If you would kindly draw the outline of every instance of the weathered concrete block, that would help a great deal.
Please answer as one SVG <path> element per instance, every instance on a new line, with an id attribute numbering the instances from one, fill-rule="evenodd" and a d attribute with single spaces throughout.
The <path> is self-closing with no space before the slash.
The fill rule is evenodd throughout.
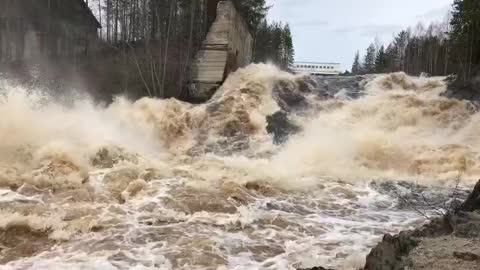
<path id="1" fill-rule="evenodd" d="M 189 85 L 189 95 L 195 100 L 200 101 L 204 101 L 209 99 L 216 91 L 220 86 L 220 83 L 212 83 L 194 82 Z"/>
<path id="2" fill-rule="evenodd" d="M 246 66 L 251 62 L 253 47 L 253 38 L 248 26 L 243 17 L 240 15 L 231 1 L 219 1 L 217 8 L 217 16 L 210 29 L 202 45 L 193 62 L 189 91 L 191 98 L 197 100 L 207 100 L 214 94 L 216 89 L 222 84 L 228 74 L 240 67 Z"/>

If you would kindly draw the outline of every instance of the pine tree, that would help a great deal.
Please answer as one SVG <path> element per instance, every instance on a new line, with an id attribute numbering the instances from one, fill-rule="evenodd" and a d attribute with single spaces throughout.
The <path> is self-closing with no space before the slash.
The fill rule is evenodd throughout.
<path id="1" fill-rule="evenodd" d="M 379 49 L 376 56 L 375 63 L 375 72 L 378 73 L 382 73 L 386 72 L 386 58 L 385 49 L 383 45 L 379 48 Z"/>
<path id="2" fill-rule="evenodd" d="M 293 40 L 289 24 L 286 24 L 283 30 L 283 51 L 284 55 L 282 63 L 284 68 L 287 68 L 293 65 L 294 61 L 294 56 L 295 54 L 294 49 Z"/>
<path id="3" fill-rule="evenodd" d="M 459 69 L 457 73 L 459 78 L 465 84 L 471 79 L 472 75 L 480 71 L 479 64 L 480 66 L 480 1 L 476 0 L 455 0 L 453 6 L 452 19 L 451 23 L 452 29 L 451 34 L 453 46 L 452 55 L 452 61 L 458 65 Z"/>
<path id="4" fill-rule="evenodd" d="M 360 59 L 359 51 L 357 51 L 355 55 L 354 61 L 352 67 L 351 73 L 354 75 L 356 75 L 360 74 L 361 70 Z"/>
<path id="5" fill-rule="evenodd" d="M 379 47 L 376 57 L 375 66 L 375 72 L 392 72 L 403 71 L 409 74 L 418 75 L 425 72 L 433 76 L 443 76 L 451 74 L 457 75 L 456 86 L 461 87 L 472 85 L 471 80 L 480 74 L 480 0 L 455 0 L 453 6 L 452 19 L 442 23 L 434 23 L 427 27 L 419 24 L 413 32 L 409 29 L 402 31 L 395 36 L 393 41 L 382 51 Z M 365 57 L 365 65 L 368 73 L 369 65 L 369 57 Z M 359 70 L 358 61 L 354 69 Z"/>
<path id="6" fill-rule="evenodd" d="M 386 68 L 385 72 L 393 72 L 394 67 L 394 61 L 396 53 L 395 48 L 392 43 L 388 45 L 385 51 L 385 64 Z"/>
<path id="7" fill-rule="evenodd" d="M 288 24 L 284 26 L 282 23 L 277 22 L 273 22 L 270 24 L 265 20 L 263 20 L 258 27 L 255 39 L 254 58 L 254 62 L 272 62 L 283 69 L 287 69 L 294 63 L 294 47 L 290 28 Z"/>
<path id="8" fill-rule="evenodd" d="M 367 48 L 366 53 L 364 60 L 364 72 L 368 74 L 375 73 L 375 60 L 376 56 L 375 45 L 373 44 L 369 44 L 371 45 Z"/>
<path id="9" fill-rule="evenodd" d="M 270 7 L 267 5 L 265 0 L 233 0 L 233 2 L 244 16 L 246 20 L 249 25 L 253 30 L 257 30 L 259 26 L 265 18 L 268 11 Z"/>
<path id="10" fill-rule="evenodd" d="M 394 38 L 394 44 L 396 51 L 394 62 L 395 67 L 394 68 L 395 71 L 405 71 L 405 56 L 409 38 L 409 34 L 407 31 L 403 30 Z"/>

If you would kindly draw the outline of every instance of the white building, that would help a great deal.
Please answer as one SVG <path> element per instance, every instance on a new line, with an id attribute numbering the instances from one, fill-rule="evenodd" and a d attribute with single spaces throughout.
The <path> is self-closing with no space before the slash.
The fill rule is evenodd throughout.
<path id="1" fill-rule="evenodd" d="M 338 75 L 342 72 L 341 68 L 341 64 L 337 63 L 330 63 L 308 62 L 295 62 L 291 68 L 296 73 L 307 73 L 311 75 Z"/>

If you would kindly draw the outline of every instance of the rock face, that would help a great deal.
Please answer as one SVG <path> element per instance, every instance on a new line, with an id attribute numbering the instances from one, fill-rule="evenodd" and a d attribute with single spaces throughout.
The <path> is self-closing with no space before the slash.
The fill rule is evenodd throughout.
<path id="1" fill-rule="evenodd" d="M 480 70 L 477 70 L 470 81 L 466 84 L 461 83 L 460 80 L 455 80 L 455 78 L 450 77 L 448 78 L 449 84 L 448 89 L 444 95 L 450 98 L 454 98 L 462 100 L 466 100 L 480 102 Z"/>
<path id="2" fill-rule="evenodd" d="M 472 212 L 480 209 L 480 181 L 475 185 L 474 189 L 469 195 L 465 201 L 459 208 L 457 211 Z"/>
<path id="3" fill-rule="evenodd" d="M 296 83 L 292 81 L 280 80 L 275 85 L 273 90 L 274 96 L 278 104 L 282 110 L 289 112 L 293 110 L 304 109 L 308 109 L 308 103 L 306 99 L 305 94 L 311 91 L 308 86 L 306 82 Z"/>
<path id="4" fill-rule="evenodd" d="M 413 269 L 429 269 L 433 270 L 448 269 L 480 269 L 480 238 L 480 181 L 479 181 L 464 203 L 460 205 L 456 210 L 451 211 L 443 217 L 432 220 L 430 223 L 416 230 L 403 232 L 395 236 L 385 235 L 382 241 L 373 249 L 367 257 L 365 270 L 390 270 Z"/>
<path id="5" fill-rule="evenodd" d="M 327 99 L 333 97 L 341 92 L 348 97 L 353 99 L 357 98 L 363 94 L 364 87 L 362 84 L 367 78 L 367 76 L 346 76 L 344 77 L 324 77 L 316 78 L 315 82 L 316 86 L 314 93 L 316 95 L 321 99 Z"/>
<path id="6" fill-rule="evenodd" d="M 349 98 L 356 98 L 362 94 L 364 89 L 361 81 L 365 81 L 366 77 L 360 76 L 338 77 L 317 77 L 305 76 L 299 77 L 294 81 L 286 80 L 278 80 L 273 87 L 273 95 L 281 110 L 267 117 L 267 132 L 273 135 L 275 144 L 285 143 L 290 135 L 300 132 L 301 128 L 290 120 L 292 114 L 300 114 L 311 109 L 312 105 L 309 102 L 307 96 L 313 97 L 318 100 L 326 100 L 334 98 L 340 91 Z"/>
<path id="7" fill-rule="evenodd" d="M 288 139 L 289 135 L 296 133 L 300 131 L 300 127 L 292 123 L 288 118 L 285 112 L 280 111 L 270 116 L 267 116 L 267 132 L 273 135 L 274 142 L 277 144 L 282 144 Z"/>
<path id="8" fill-rule="evenodd" d="M 405 256 L 409 254 L 410 251 L 418 245 L 418 241 L 411 237 L 410 233 L 401 233 L 395 236 L 385 235 L 381 243 L 378 244 L 370 253 L 367 258 L 365 269 L 374 270 L 388 270 L 386 269 L 396 270 L 403 269 L 409 265 L 408 259 Z"/>
<path id="9" fill-rule="evenodd" d="M 426 237 L 438 237 L 438 236 L 450 234 L 452 230 L 447 218 L 438 218 L 433 220 L 428 224 L 416 230 L 403 232 L 395 236 L 385 235 L 383 239 L 370 253 L 367 257 L 365 268 L 365 270 L 400 270 L 412 266 L 412 261 L 408 256 L 412 250 L 418 246 L 421 241 L 420 239 Z"/>
<path id="10" fill-rule="evenodd" d="M 55 244 L 55 241 L 48 238 L 48 232 L 42 231 L 37 231 L 33 230 L 27 226 L 19 225 L 13 225 L 7 228 L 0 228 L 0 264 L 4 264 L 11 261 L 24 257 L 29 257 L 39 253 L 42 251 L 47 250 Z"/>
<path id="11" fill-rule="evenodd" d="M 297 269 L 300 270 L 332 270 L 334 269 L 329 269 L 322 267 L 312 267 L 314 268 L 306 269 Z"/>

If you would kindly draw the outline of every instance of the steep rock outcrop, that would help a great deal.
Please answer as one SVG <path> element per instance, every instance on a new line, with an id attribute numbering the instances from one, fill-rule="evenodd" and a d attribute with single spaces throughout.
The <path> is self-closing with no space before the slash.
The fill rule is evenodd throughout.
<path id="1" fill-rule="evenodd" d="M 475 186 L 473 190 L 465 201 L 459 207 L 442 217 L 434 219 L 428 224 L 416 230 L 402 232 L 395 236 L 385 235 L 383 239 L 369 254 L 366 261 L 365 270 L 398 270 L 410 268 L 415 269 L 434 269 L 453 269 L 454 265 L 461 268 L 464 263 L 465 269 L 480 269 L 480 261 L 474 258 L 480 258 L 480 255 L 473 252 L 458 251 L 457 248 L 466 245 L 463 240 L 456 238 L 463 238 L 478 239 L 480 236 L 480 180 Z M 416 264 L 425 264 L 425 262 L 436 261 L 432 257 L 438 250 L 439 258 L 451 257 L 452 261 L 450 266 L 430 264 L 420 266 Z M 446 245 L 445 241 L 452 241 Z M 443 245 L 438 244 L 438 242 L 443 243 Z"/>
<path id="2" fill-rule="evenodd" d="M 288 119 L 287 113 L 280 111 L 272 115 L 267 116 L 267 122 L 268 124 L 266 128 L 268 133 L 273 135 L 274 141 L 277 145 L 285 142 L 291 134 L 297 133 L 301 128 Z"/>

